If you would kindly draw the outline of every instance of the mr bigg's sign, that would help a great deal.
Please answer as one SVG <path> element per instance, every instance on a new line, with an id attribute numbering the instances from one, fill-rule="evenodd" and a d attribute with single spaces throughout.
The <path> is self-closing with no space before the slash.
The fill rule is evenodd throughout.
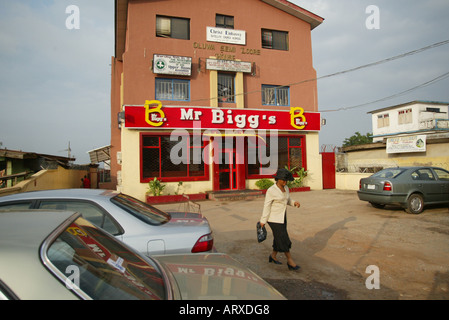
<path id="1" fill-rule="evenodd" d="M 319 131 L 321 123 L 320 113 L 314 112 L 305 112 L 303 108 L 299 107 L 292 107 L 288 110 L 234 109 L 204 107 L 176 106 L 163 106 L 161 102 L 156 100 L 148 101 L 142 106 L 129 105 L 124 107 L 125 117 L 125 127 L 131 129 L 190 129 L 197 128 L 199 122 L 202 129 L 253 129 L 287 131 L 297 130 L 308 131 Z"/>

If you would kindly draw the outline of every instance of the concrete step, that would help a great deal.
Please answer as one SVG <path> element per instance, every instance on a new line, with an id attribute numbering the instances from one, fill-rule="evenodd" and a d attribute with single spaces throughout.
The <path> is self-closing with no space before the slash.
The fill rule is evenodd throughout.
<path id="1" fill-rule="evenodd" d="M 214 191 L 209 191 L 207 192 L 209 200 L 222 201 L 248 200 L 259 198 L 265 196 L 264 192 L 260 190 L 254 190 L 246 189 L 244 190 L 236 190 Z"/>

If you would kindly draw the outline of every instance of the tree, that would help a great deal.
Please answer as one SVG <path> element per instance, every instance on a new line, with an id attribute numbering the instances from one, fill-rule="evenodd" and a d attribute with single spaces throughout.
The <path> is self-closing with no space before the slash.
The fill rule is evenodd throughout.
<path id="1" fill-rule="evenodd" d="M 367 135 L 362 135 L 358 132 L 354 132 L 356 133 L 354 135 L 350 137 L 345 139 L 343 143 L 343 147 L 345 147 L 357 145 L 372 143 L 373 139 L 372 138 L 372 134 L 370 133 L 365 134 Z"/>

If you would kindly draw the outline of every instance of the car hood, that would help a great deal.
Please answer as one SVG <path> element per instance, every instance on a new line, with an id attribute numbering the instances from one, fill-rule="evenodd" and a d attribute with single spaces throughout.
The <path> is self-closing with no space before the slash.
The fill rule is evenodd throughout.
<path id="1" fill-rule="evenodd" d="M 218 253 L 211 254 L 169 255 L 153 257 L 164 266 L 164 268 L 174 276 L 182 299 L 195 300 L 217 299 L 226 300 L 224 299 L 266 300 L 285 299 L 278 291 L 260 277 L 244 266 L 226 254 Z"/>

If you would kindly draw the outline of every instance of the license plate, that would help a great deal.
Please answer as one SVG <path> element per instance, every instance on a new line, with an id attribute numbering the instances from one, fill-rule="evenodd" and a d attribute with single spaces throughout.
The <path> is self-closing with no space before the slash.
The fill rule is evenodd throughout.
<path id="1" fill-rule="evenodd" d="M 367 189 L 371 190 L 375 190 L 376 188 L 376 186 L 371 184 L 368 184 L 367 187 Z"/>

